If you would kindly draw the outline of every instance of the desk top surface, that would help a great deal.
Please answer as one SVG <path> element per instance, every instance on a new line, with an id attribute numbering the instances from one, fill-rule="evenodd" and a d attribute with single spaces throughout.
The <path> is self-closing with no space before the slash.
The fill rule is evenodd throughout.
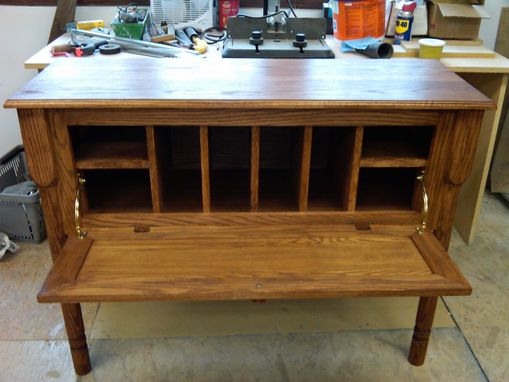
<path id="1" fill-rule="evenodd" d="M 65 60 L 54 63 L 33 79 L 21 90 L 7 100 L 5 106 L 20 108 L 214 108 L 304 108 L 421 109 L 485 109 L 494 107 L 493 102 L 438 62 L 433 60 L 405 59 L 391 60 L 275 60 L 243 59 L 233 60 L 175 59 L 154 59 L 141 57 L 113 61 L 98 57 L 91 61 Z"/>

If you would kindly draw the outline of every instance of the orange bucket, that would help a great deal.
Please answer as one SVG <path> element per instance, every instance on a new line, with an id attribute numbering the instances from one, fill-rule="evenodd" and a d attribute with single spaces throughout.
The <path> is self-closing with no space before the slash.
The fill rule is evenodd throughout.
<path id="1" fill-rule="evenodd" d="M 340 40 L 346 40 L 357 39 L 367 37 L 373 37 L 377 38 L 385 35 L 385 0 L 352 0 L 348 1 L 342 0 L 334 0 L 333 5 L 333 24 L 334 36 Z"/>

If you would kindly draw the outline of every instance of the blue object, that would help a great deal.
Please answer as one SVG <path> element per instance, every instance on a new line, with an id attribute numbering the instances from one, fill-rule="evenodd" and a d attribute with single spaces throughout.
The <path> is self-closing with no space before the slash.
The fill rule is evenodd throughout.
<path id="1" fill-rule="evenodd" d="M 368 46 L 379 41 L 379 39 L 378 38 L 370 37 L 365 37 L 365 38 L 350 40 L 346 40 L 342 41 L 341 46 L 341 52 L 349 52 L 357 50 L 366 50 Z"/>

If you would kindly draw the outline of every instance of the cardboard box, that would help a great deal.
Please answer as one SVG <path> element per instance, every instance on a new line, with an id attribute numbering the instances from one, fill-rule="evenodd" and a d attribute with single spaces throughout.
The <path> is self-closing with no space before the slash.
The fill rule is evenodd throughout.
<path id="1" fill-rule="evenodd" d="M 474 39 L 478 37 L 481 20 L 490 17 L 483 7 L 484 0 L 473 0 L 469 1 L 453 0 L 431 0 L 429 3 L 429 19 L 428 32 L 431 37 L 450 39 Z"/>

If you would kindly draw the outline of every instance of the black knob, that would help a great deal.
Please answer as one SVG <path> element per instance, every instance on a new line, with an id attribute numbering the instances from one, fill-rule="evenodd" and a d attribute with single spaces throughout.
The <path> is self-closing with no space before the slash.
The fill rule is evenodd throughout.
<path id="1" fill-rule="evenodd" d="M 258 30 L 256 30 L 251 32 L 251 37 L 253 40 L 257 40 L 261 39 L 262 35 L 262 32 Z"/>
<path id="2" fill-rule="evenodd" d="M 304 53 L 303 48 L 307 46 L 307 42 L 305 33 L 296 33 L 295 38 L 295 39 L 293 42 L 293 46 L 298 48 L 300 49 L 300 53 Z"/>
<path id="3" fill-rule="evenodd" d="M 251 37 L 249 38 L 249 42 L 250 44 L 255 46 L 257 54 L 259 51 L 259 50 L 258 46 L 263 44 L 263 40 L 262 33 L 260 30 L 255 30 L 251 32 Z"/>

